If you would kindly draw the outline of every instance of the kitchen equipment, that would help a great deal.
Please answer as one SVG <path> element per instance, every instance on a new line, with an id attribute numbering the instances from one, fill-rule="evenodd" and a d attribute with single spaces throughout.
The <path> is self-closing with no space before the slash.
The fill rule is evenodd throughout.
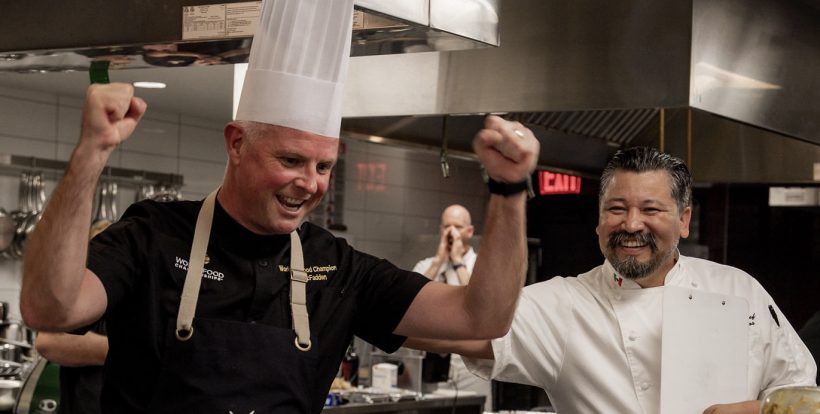
<path id="1" fill-rule="evenodd" d="M 10 361 L 21 363 L 33 360 L 34 356 L 34 348 L 31 344 L 4 339 L 0 338 L 0 355 L 8 355 Z"/>
<path id="2" fill-rule="evenodd" d="M 134 202 L 138 202 L 147 199 L 152 198 L 155 192 L 154 185 L 152 184 L 139 184 L 135 192 L 135 197 Z"/>
<path id="3" fill-rule="evenodd" d="M 10 214 L 5 211 L 4 209 L 0 208 L 0 252 L 4 252 L 11 244 L 13 240 L 15 227 L 14 225 L 14 221 Z"/>
<path id="4" fill-rule="evenodd" d="M 21 374 L 23 370 L 23 364 L 12 361 L 4 360 L 0 360 L 0 378 L 13 379 L 18 379 Z"/>
<path id="5" fill-rule="evenodd" d="M 1 250 L 6 257 L 17 258 L 22 257 L 26 239 L 33 230 L 41 218 L 46 199 L 45 186 L 41 172 L 33 172 L 24 171 L 21 176 L 18 193 L 18 209 L 14 211 L 10 214 L 14 222 L 14 231 L 13 240 L 6 250 Z"/>
<path id="6" fill-rule="evenodd" d="M 0 359 L 7 361 L 18 362 L 23 361 L 23 356 L 22 352 L 23 348 L 14 344 L 4 343 L 0 345 Z"/>
<path id="7" fill-rule="evenodd" d="M 45 205 L 46 198 L 45 189 L 45 185 L 41 172 L 37 172 L 31 176 L 30 201 L 31 213 L 26 221 L 25 232 L 25 238 L 20 242 L 22 247 L 24 247 L 24 242 L 33 231 L 36 225 L 41 219 Z"/>
<path id="8" fill-rule="evenodd" d="M 30 183 L 30 173 L 26 171 L 21 173 L 20 180 L 18 187 L 18 208 L 10 214 L 14 223 L 14 233 L 12 242 L 4 252 L 4 256 L 12 258 L 18 258 L 22 256 L 22 252 L 19 241 L 25 232 L 25 225 L 29 215 L 31 214 Z"/>
<path id="9" fill-rule="evenodd" d="M 101 232 L 116 220 L 117 213 L 116 210 L 116 203 L 117 183 L 109 181 L 101 181 L 98 185 L 98 189 L 96 213 L 90 231 L 90 238 Z"/>
<path id="10" fill-rule="evenodd" d="M 18 321 L 4 321 L 0 320 L 0 338 L 16 342 L 31 344 L 33 341 L 33 331 Z"/>
<path id="11" fill-rule="evenodd" d="M 0 324 L 0 331 L 9 337 L 0 336 L 0 359 L 20 363 L 33 360 L 34 354 L 34 349 L 32 345 L 33 339 L 29 329 L 21 324 L 14 322 L 5 322 Z"/>
<path id="12" fill-rule="evenodd" d="M 21 388 L 22 382 L 18 380 L 0 380 L 0 411 L 7 411 L 13 408 L 18 394 Z"/>
<path id="13" fill-rule="evenodd" d="M 372 380 L 371 385 L 373 389 L 387 391 L 395 388 L 397 384 L 398 366 L 390 363 L 379 363 L 372 366 Z"/>
<path id="14" fill-rule="evenodd" d="M 815 414 L 820 413 L 820 387 L 809 387 L 789 387 L 777 389 L 768 395 L 762 403 L 760 414 Z"/>
<path id="15" fill-rule="evenodd" d="M 59 404 L 59 366 L 48 361 L 44 358 L 39 358 L 36 362 L 28 375 L 24 379 L 14 410 L 14 414 L 31 414 L 56 411 Z"/>
<path id="16" fill-rule="evenodd" d="M 174 187 L 169 187 L 164 185 L 160 185 L 153 194 L 152 194 L 150 198 L 155 201 L 160 202 L 166 202 L 177 201 L 181 200 L 181 195 L 179 189 Z"/>

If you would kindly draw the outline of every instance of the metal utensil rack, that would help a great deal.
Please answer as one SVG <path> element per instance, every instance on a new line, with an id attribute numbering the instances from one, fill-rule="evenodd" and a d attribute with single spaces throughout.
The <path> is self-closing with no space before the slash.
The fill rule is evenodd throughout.
<path id="1" fill-rule="evenodd" d="M 112 181 L 125 185 L 132 186 L 143 184 L 153 184 L 179 188 L 185 183 L 182 175 L 165 173 L 106 166 L 101 175 L 101 179 Z M 21 172 L 34 170 L 41 171 L 50 179 L 59 179 L 63 174 L 69 162 L 28 156 L 22 156 L 0 153 L 0 174 L 17 174 Z"/>

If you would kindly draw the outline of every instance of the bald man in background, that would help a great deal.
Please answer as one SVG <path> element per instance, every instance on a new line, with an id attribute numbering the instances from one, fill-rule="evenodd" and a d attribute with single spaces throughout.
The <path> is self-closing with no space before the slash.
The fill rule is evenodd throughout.
<path id="1" fill-rule="evenodd" d="M 470 240 L 474 233 L 474 228 L 471 223 L 471 217 L 469 211 L 461 205 L 455 204 L 444 209 L 441 217 L 440 238 L 435 256 L 427 258 L 417 263 L 413 270 L 424 275 L 431 280 L 443 282 L 452 285 L 466 285 L 469 281 L 476 258 L 476 254 L 470 245 Z"/>
<path id="2" fill-rule="evenodd" d="M 440 238 L 435 256 L 418 261 L 413 270 L 424 275 L 431 280 L 457 286 L 468 285 L 477 256 L 470 243 L 474 233 L 470 212 L 463 206 L 456 204 L 446 207 L 441 216 L 440 233 Z M 452 381 L 454 387 L 458 392 L 469 391 L 486 396 L 485 405 L 485 410 L 489 410 L 491 406 L 492 395 L 490 382 L 474 375 L 468 371 L 460 356 L 456 354 L 451 354 L 449 377 Z"/>

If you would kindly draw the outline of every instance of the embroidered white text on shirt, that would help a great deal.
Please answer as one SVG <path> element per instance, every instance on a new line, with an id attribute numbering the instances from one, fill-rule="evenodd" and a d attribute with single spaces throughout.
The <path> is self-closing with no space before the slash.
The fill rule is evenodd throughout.
<path id="1" fill-rule="evenodd" d="M 337 270 L 337 265 L 315 266 L 307 266 L 304 272 L 308 273 L 308 281 L 325 281 L 329 279 L 327 273 L 321 273 L 324 272 L 333 272 Z M 282 272 L 289 272 L 289 266 L 282 265 L 278 265 L 279 271 Z"/>
<path id="2" fill-rule="evenodd" d="M 225 277 L 224 273 L 216 271 L 209 269 L 203 269 L 202 277 L 207 279 L 211 279 L 217 281 L 222 281 Z M 188 267 L 188 260 L 178 257 L 175 257 L 175 262 L 174 267 L 182 270 L 187 271 Z"/>

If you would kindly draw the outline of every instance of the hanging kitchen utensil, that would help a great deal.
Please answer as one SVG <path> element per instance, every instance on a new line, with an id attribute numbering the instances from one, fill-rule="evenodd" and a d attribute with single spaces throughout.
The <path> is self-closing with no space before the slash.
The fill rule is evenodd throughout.
<path id="1" fill-rule="evenodd" d="M 155 192 L 154 185 L 152 184 L 138 184 L 135 194 L 135 198 L 134 202 L 138 202 L 147 199 L 152 198 Z"/>
<path id="2" fill-rule="evenodd" d="M 450 174 L 449 169 L 449 164 L 447 152 L 447 121 L 448 117 L 446 115 L 443 119 L 442 132 L 442 147 L 440 153 L 440 161 L 442 173 L 443 178 L 449 178 Z"/>
<path id="3" fill-rule="evenodd" d="M 100 181 L 98 184 L 98 191 L 96 199 L 96 210 L 95 217 L 90 228 L 89 235 L 89 240 L 106 229 L 113 222 L 109 217 L 109 209 L 107 205 L 109 202 L 109 189 L 108 182 L 104 181 Z"/>
<path id="4" fill-rule="evenodd" d="M 108 181 L 107 184 L 108 189 L 107 193 L 108 196 L 105 205 L 106 215 L 106 219 L 113 223 L 117 220 L 118 216 L 117 211 L 116 199 L 117 199 L 118 184 L 113 181 Z"/>
<path id="5" fill-rule="evenodd" d="M 152 200 L 159 202 L 167 202 L 176 201 L 180 200 L 181 196 L 178 188 L 172 187 L 168 187 L 164 185 L 160 185 L 158 189 L 151 197 Z"/>
<path id="6" fill-rule="evenodd" d="M 31 212 L 26 221 L 25 232 L 19 242 L 21 252 L 24 251 L 25 243 L 29 236 L 34 230 L 36 226 L 39 222 L 42 216 L 46 198 L 45 191 L 45 186 L 41 172 L 37 172 L 31 175 L 31 189 L 30 194 Z"/>
<path id="7" fill-rule="evenodd" d="M 0 208 L 0 253 L 4 253 L 9 247 L 13 241 L 15 228 L 13 219 L 10 214 L 6 212 L 3 208 Z"/>
<path id="8" fill-rule="evenodd" d="M 15 230 L 14 239 L 8 251 L 10 257 L 14 258 L 18 258 L 22 257 L 22 244 L 25 237 L 28 219 L 32 212 L 32 200 L 31 196 L 32 190 L 31 172 L 25 171 L 21 173 L 21 177 L 18 189 L 18 210 L 12 212 L 12 216 L 15 222 Z"/>

